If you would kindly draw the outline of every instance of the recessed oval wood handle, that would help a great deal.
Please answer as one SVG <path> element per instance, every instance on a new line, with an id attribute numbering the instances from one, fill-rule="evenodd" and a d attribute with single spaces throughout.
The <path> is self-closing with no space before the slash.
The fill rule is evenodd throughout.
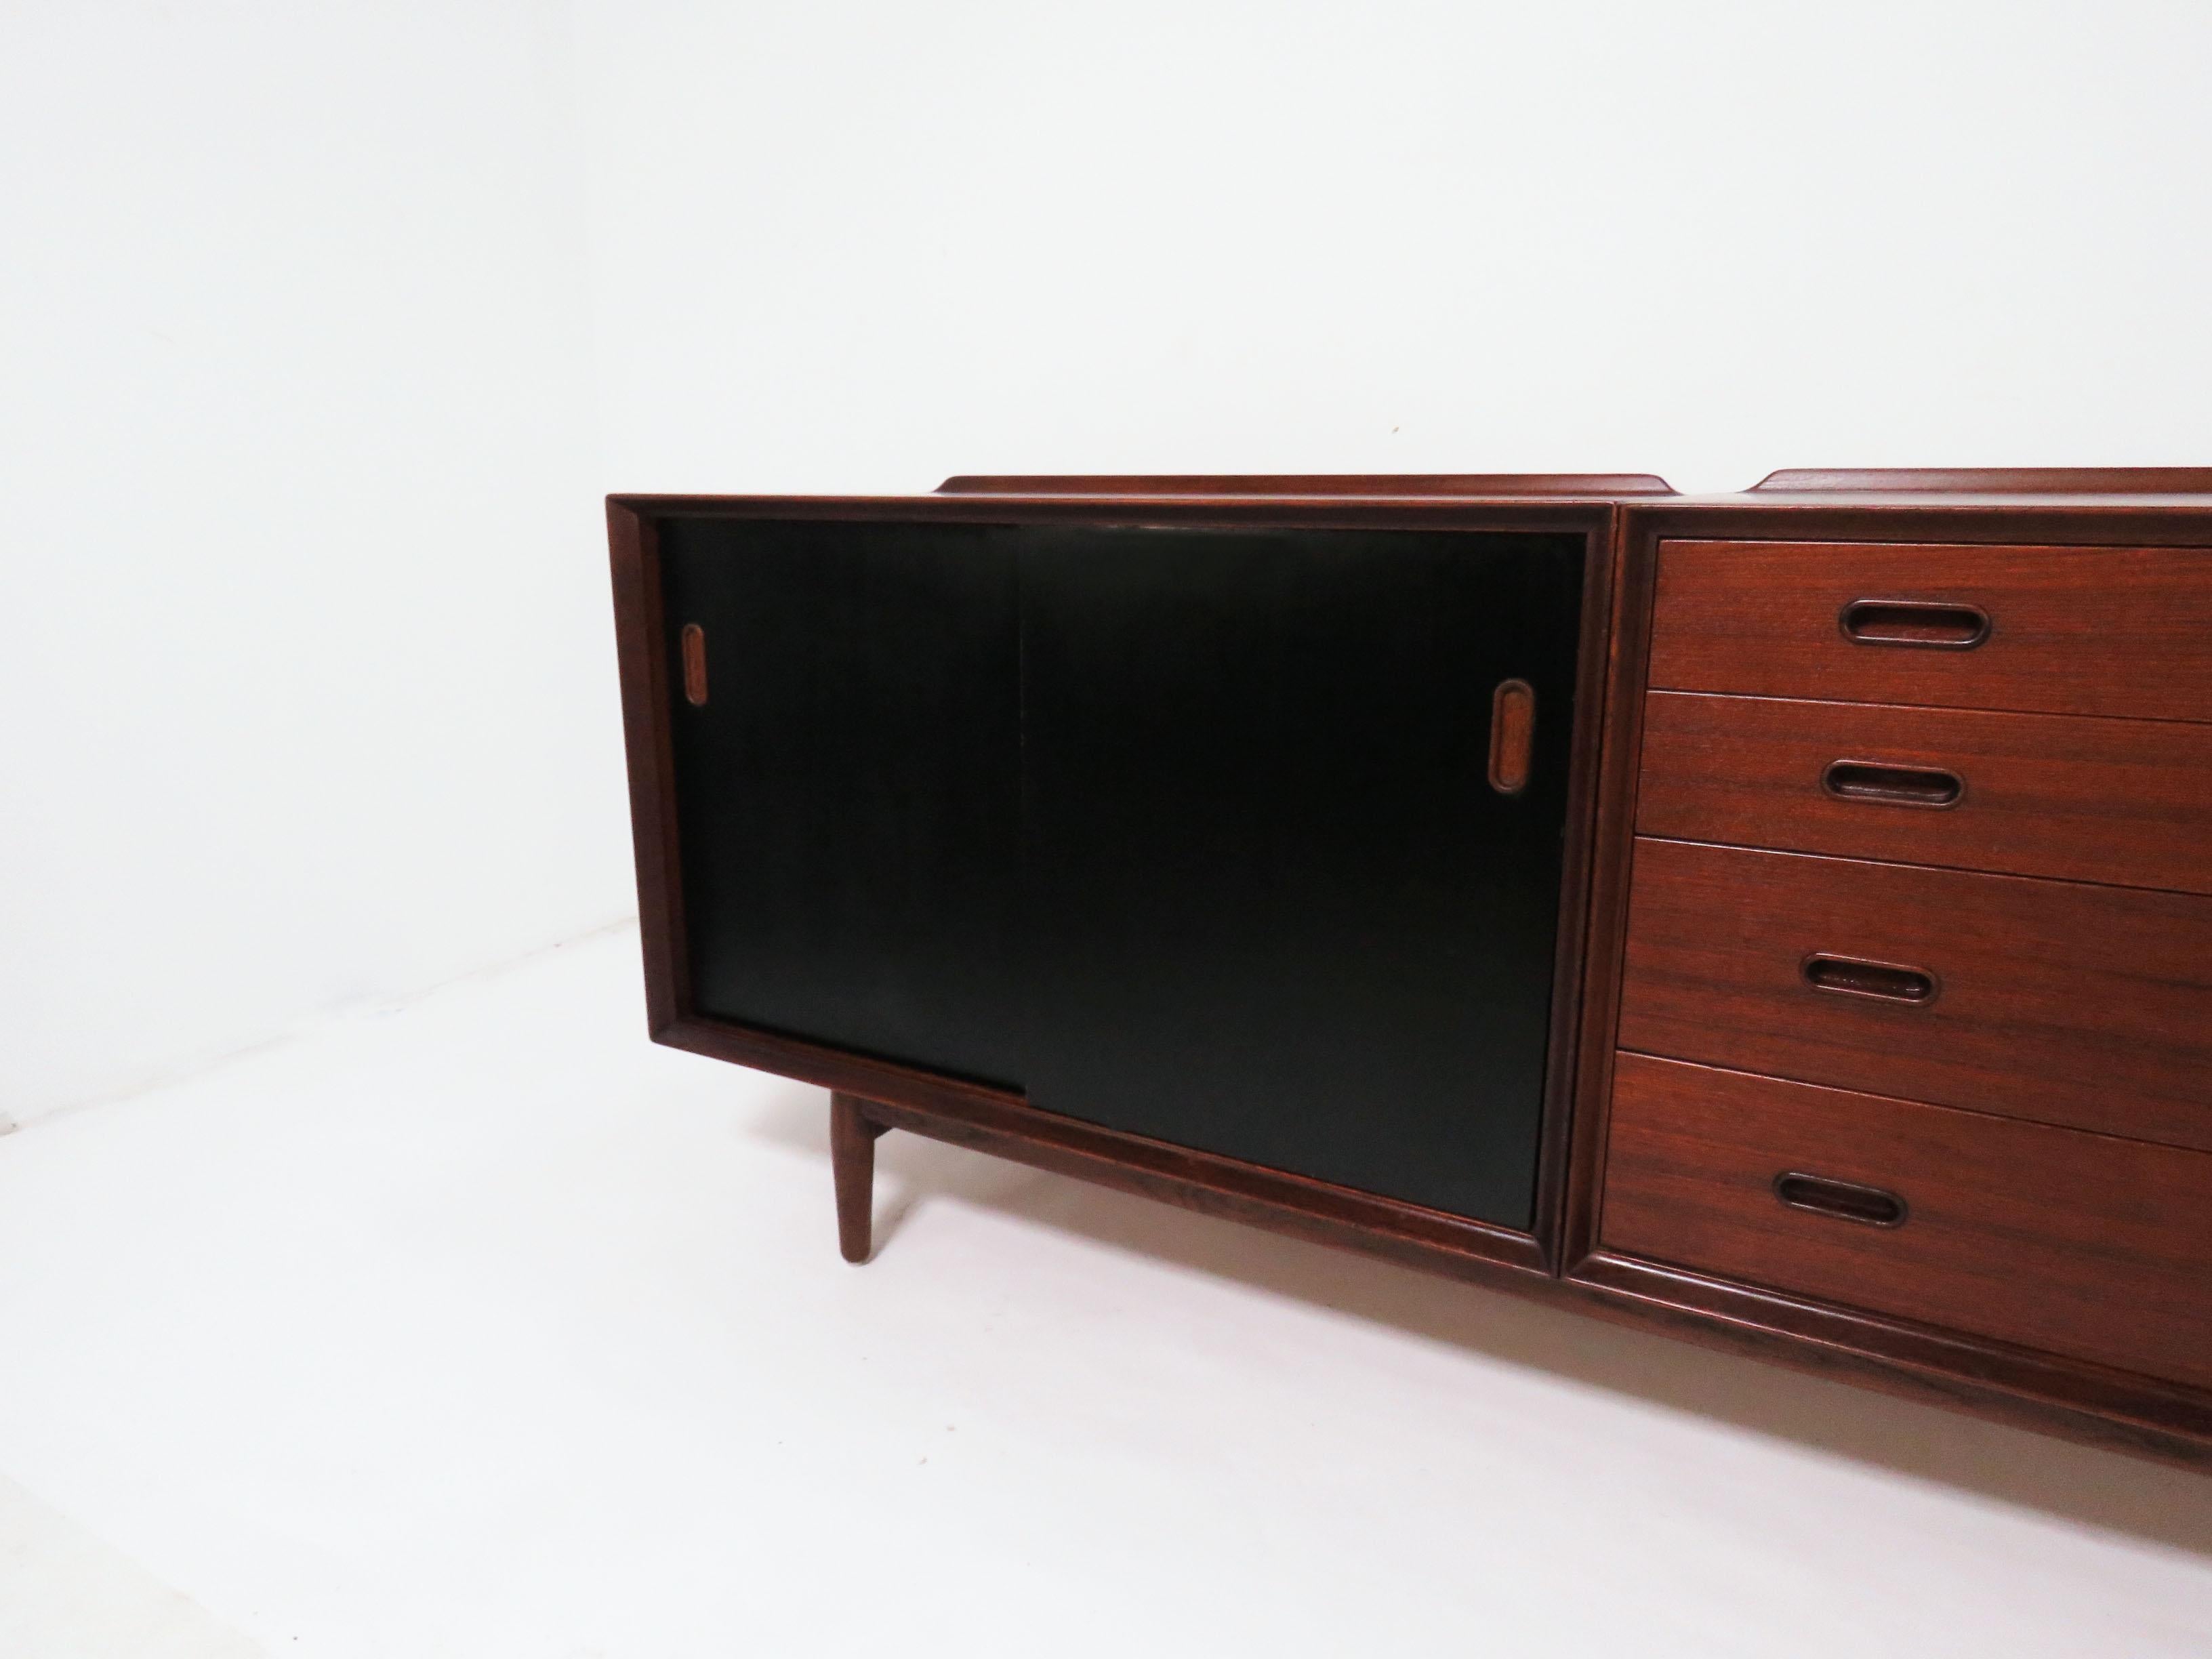
<path id="1" fill-rule="evenodd" d="M 1804 982 L 1817 990 L 1896 1002 L 1911 1006 L 1925 1006 L 1936 1000 L 1940 983 L 1933 974 L 1917 968 L 1824 953 L 1808 955 L 1800 966 Z"/>
<path id="2" fill-rule="evenodd" d="M 1990 617 L 1979 606 L 1957 603 L 1867 599 L 1844 605 L 1838 617 L 1844 636 L 1858 644 L 1943 649 L 1972 649 L 1985 642 L 1990 633 Z"/>
<path id="3" fill-rule="evenodd" d="M 1965 782 L 1960 775 L 1942 769 L 1839 759 L 1826 768 L 1821 781 L 1824 792 L 1839 799 L 1944 809 L 1957 805 L 1965 793 Z"/>
<path id="4" fill-rule="evenodd" d="M 1492 696 L 1488 773 L 1490 785 L 1501 794 L 1517 795 L 1526 788 L 1531 774 L 1535 713 L 1535 694 L 1527 681 L 1511 678 L 1499 684 Z"/>
<path id="5" fill-rule="evenodd" d="M 683 683 L 685 697 L 694 707 L 703 707 L 708 702 L 707 665 L 702 627 L 695 623 L 684 625 L 680 633 Z"/>
<path id="6" fill-rule="evenodd" d="M 1903 1196 L 1884 1188 L 1797 1171 L 1784 1171 L 1774 1176 L 1771 1187 L 1780 1202 L 1788 1207 L 1880 1227 L 1893 1228 L 1902 1225 L 1909 1217 L 1909 1208 Z"/>

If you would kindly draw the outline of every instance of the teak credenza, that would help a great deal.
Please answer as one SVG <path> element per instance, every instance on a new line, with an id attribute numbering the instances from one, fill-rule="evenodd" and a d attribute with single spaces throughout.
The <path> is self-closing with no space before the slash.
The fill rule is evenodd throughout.
<path id="1" fill-rule="evenodd" d="M 1647 476 L 963 478 L 915 498 L 615 496 L 609 513 L 649 1018 L 656 1041 L 828 1087 L 839 1231 L 848 1260 L 867 1257 L 874 1139 L 900 1128 L 1463 1278 L 2157 1455 L 2212 1464 L 2212 470 L 1990 472 L 1784 472 L 1735 497 L 1687 498 Z"/>

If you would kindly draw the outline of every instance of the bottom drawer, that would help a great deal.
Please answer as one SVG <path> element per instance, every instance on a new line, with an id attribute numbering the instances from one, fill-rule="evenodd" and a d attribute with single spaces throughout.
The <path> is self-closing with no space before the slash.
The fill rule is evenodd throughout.
<path id="1" fill-rule="evenodd" d="M 2212 1387 L 2212 1155 L 1624 1053 L 1617 1059 L 1600 1233 L 1605 1249 L 2203 1387 Z"/>

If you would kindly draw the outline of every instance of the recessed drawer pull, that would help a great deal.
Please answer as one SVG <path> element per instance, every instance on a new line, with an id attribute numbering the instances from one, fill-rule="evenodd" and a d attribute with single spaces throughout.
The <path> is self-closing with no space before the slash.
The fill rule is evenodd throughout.
<path id="1" fill-rule="evenodd" d="M 1526 788 L 1531 774 L 1535 710 L 1535 694 L 1528 681 L 1511 678 L 1500 683 L 1493 694 L 1488 775 L 1491 786 L 1502 795 L 1517 795 Z"/>
<path id="2" fill-rule="evenodd" d="M 1989 613 L 1972 605 L 1906 600 L 1860 599 L 1845 605 L 1839 613 L 1839 625 L 1844 636 L 1855 643 L 1942 649 L 1972 649 L 1986 641 L 1991 629 Z"/>
<path id="3" fill-rule="evenodd" d="M 1772 1187 L 1778 1199 L 1788 1207 L 1885 1228 L 1901 1226 L 1908 1218 L 1909 1211 L 1904 1197 L 1886 1189 L 1797 1171 L 1784 1171 L 1773 1177 Z"/>
<path id="4" fill-rule="evenodd" d="M 1918 1006 L 1930 1004 L 1937 995 L 1938 981 L 1931 973 L 1911 967 L 1820 953 L 1808 956 L 1801 966 L 1804 981 L 1814 989 Z"/>
<path id="5" fill-rule="evenodd" d="M 687 701 L 696 707 L 704 706 L 708 701 L 707 666 L 703 631 L 700 624 L 685 624 L 681 631 L 680 639 L 684 690 Z"/>
<path id="6" fill-rule="evenodd" d="M 1944 769 L 1838 759 L 1822 774 L 1822 788 L 1830 795 L 1841 799 L 1922 807 L 1946 808 L 1956 805 L 1964 794 L 1965 783 L 1960 775 Z"/>

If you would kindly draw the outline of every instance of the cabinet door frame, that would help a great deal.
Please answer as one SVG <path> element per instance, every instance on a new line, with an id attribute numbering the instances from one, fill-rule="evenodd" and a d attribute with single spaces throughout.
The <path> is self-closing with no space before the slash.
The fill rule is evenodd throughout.
<path id="1" fill-rule="evenodd" d="M 1410 479 L 1067 480 L 956 481 L 936 495 L 915 497 L 610 495 L 607 508 L 649 1032 L 655 1042 L 859 1097 L 883 1122 L 1079 1176 L 1496 1286 L 1526 1289 L 1556 1276 L 1583 997 L 1594 806 L 1618 560 L 1619 497 L 1643 489 L 1637 479 Z M 1562 532 L 1583 538 L 1585 562 L 1566 819 L 1533 1226 L 1521 1231 L 1069 1119 L 1030 1106 L 1022 1094 L 702 1015 L 693 1002 L 685 931 L 671 719 L 683 672 L 667 648 L 658 526 L 678 516 L 871 522 Z"/>

